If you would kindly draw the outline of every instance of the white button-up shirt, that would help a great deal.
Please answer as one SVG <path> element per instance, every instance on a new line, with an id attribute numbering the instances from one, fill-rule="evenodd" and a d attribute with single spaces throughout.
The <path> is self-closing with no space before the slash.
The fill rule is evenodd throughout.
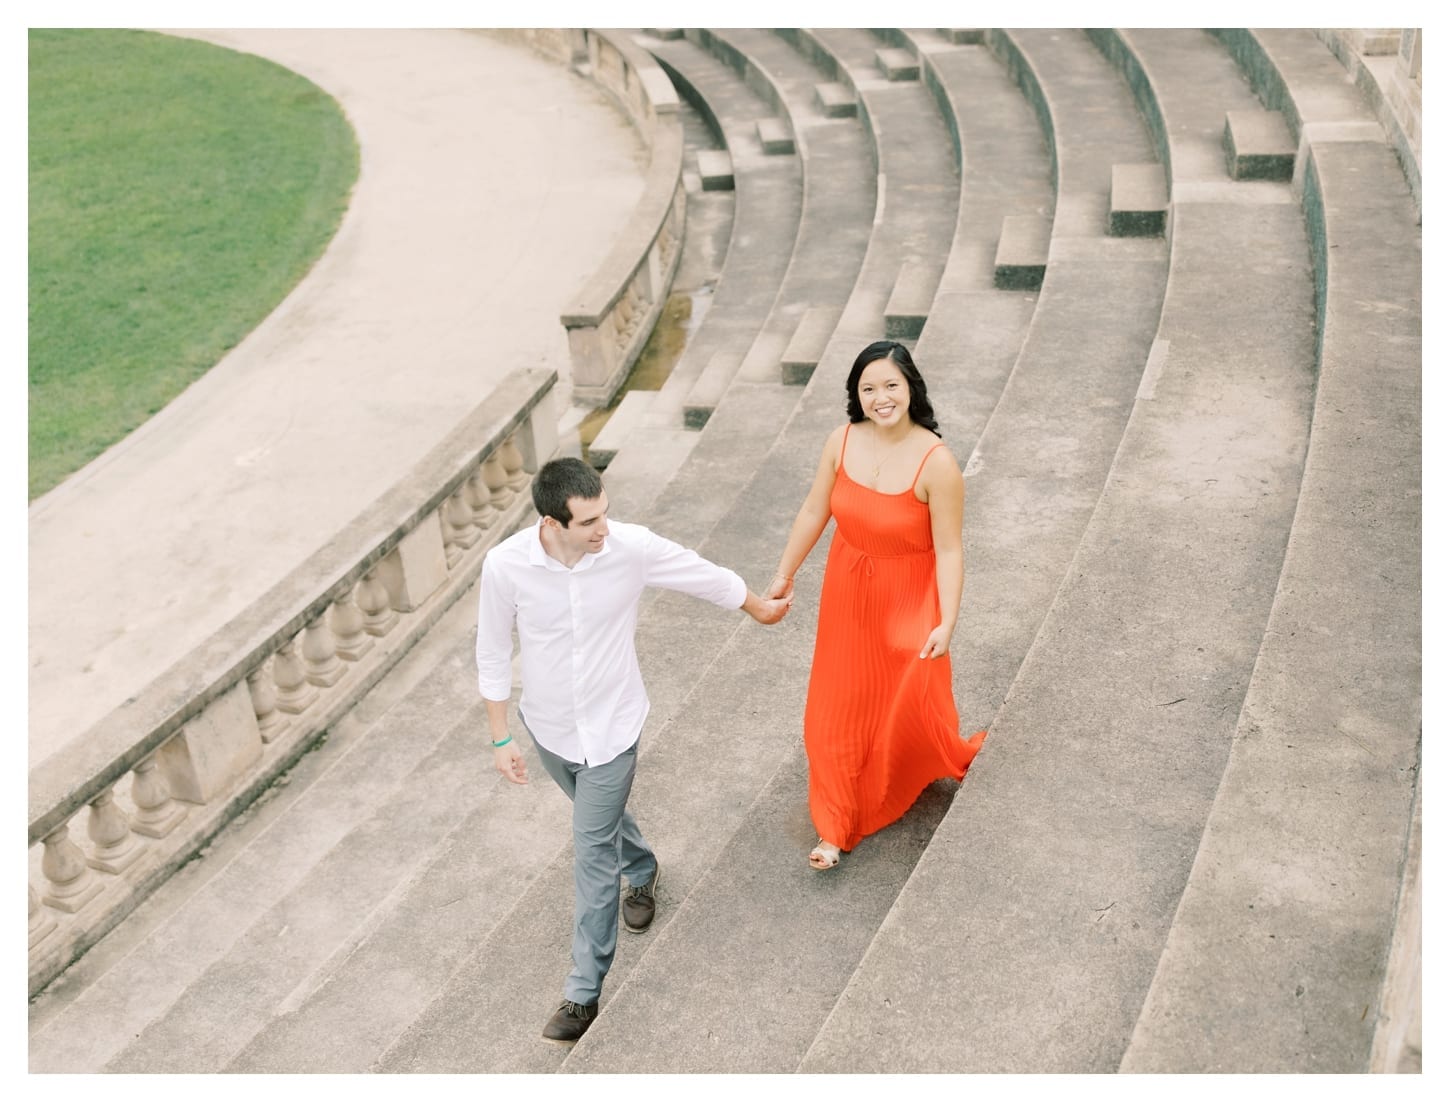
<path id="1" fill-rule="evenodd" d="M 563 759 L 592 766 L 606 763 L 635 743 L 650 709 L 634 646 L 639 599 L 646 585 L 672 589 L 731 609 L 743 606 L 748 590 L 740 576 L 639 525 L 611 521 L 604 545 L 569 568 L 544 552 L 539 524 L 514 534 L 489 551 L 482 566 L 476 650 L 480 694 L 487 700 L 507 701 L 512 691 L 511 628 L 517 622 L 522 666 L 521 716 L 540 745 Z"/>

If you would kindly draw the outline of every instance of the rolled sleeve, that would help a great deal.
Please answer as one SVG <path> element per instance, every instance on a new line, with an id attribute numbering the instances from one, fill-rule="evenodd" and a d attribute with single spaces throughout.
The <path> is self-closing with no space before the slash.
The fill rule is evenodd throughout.
<path id="1" fill-rule="evenodd" d="M 515 616 L 515 606 L 501 573 L 491 568 L 491 561 L 486 556 L 482 569 L 479 590 L 479 604 L 476 652 L 479 692 L 485 700 L 508 701 L 512 692 L 512 629 Z"/>
<path id="2" fill-rule="evenodd" d="M 744 580 L 735 572 L 705 559 L 696 552 L 650 531 L 646 547 L 644 580 L 646 585 L 674 590 L 712 603 L 722 608 L 739 609 L 745 602 L 748 590 Z"/>

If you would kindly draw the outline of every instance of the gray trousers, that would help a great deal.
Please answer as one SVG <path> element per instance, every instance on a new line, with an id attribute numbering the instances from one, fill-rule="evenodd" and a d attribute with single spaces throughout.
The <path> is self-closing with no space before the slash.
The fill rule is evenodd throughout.
<path id="1" fill-rule="evenodd" d="M 534 742 L 543 766 L 573 803 L 575 906 L 572 954 L 574 966 L 564 984 L 564 998 L 583 1005 L 598 1003 L 604 978 L 616 953 L 622 875 L 631 886 L 647 883 L 657 868 L 655 856 L 643 839 L 635 820 L 625 807 L 635 773 L 637 744 L 605 764 L 592 766 L 566 761 Z"/>

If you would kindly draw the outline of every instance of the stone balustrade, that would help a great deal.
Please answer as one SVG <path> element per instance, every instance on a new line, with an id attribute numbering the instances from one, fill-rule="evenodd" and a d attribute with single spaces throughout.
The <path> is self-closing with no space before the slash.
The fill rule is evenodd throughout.
<path id="1" fill-rule="evenodd" d="M 652 57 L 621 32 L 590 29 L 489 29 L 489 35 L 522 44 L 589 77 L 612 99 L 639 134 L 650 155 L 643 193 L 604 260 L 570 297 L 559 315 L 569 340 L 573 400 L 586 405 L 607 406 L 623 384 L 663 310 L 680 257 L 685 215 L 684 140 L 678 96 L 666 73 Z"/>
<path id="2" fill-rule="evenodd" d="M 589 29 L 583 33 L 588 69 L 594 81 L 614 99 L 639 132 L 651 155 L 643 193 L 633 214 L 599 268 L 582 284 L 561 313 L 561 321 L 568 333 L 575 400 L 589 405 L 607 405 L 622 385 L 662 311 L 680 258 L 686 202 L 683 174 L 684 140 L 677 93 L 661 67 L 646 52 L 620 34 Z"/>
<path id="3" fill-rule="evenodd" d="M 29 787 L 29 987 L 34 994 L 110 929 L 313 746 L 398 660 L 475 580 L 484 552 L 531 517 L 530 474 L 557 450 L 553 371 L 527 370 L 513 373 L 401 481 L 249 609 L 85 734 L 31 771 Z"/>

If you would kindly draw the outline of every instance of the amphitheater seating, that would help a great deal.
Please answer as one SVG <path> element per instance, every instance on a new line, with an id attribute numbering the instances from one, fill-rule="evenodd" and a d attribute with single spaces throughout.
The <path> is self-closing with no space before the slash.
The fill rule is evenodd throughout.
<path id="1" fill-rule="evenodd" d="M 729 168 L 702 153 L 702 186 L 707 190 L 721 189 L 730 180 L 736 197 L 729 244 L 703 319 L 694 325 L 689 343 L 659 393 L 648 420 L 656 425 L 675 429 L 683 425 L 685 404 L 699 405 L 701 394 L 691 402 L 691 390 L 718 351 L 728 351 L 737 363 L 750 348 L 775 299 L 789 263 L 801 216 L 801 168 L 799 158 L 768 155 L 761 150 L 757 129 L 758 120 L 775 114 L 775 105 L 748 85 L 737 73 L 685 38 L 668 42 L 641 40 L 675 80 L 683 98 L 698 109 L 727 147 Z"/>
<path id="2" fill-rule="evenodd" d="M 916 1070 L 1114 1070 L 1155 967 L 1232 742 L 1238 705 L 1252 669 L 1297 498 L 1313 378 L 1312 277 L 1300 214 L 1283 184 L 1278 193 L 1175 205 L 1171 261 L 1154 343 L 1100 493 L 1040 631 L 995 719 L 983 758 L 1002 766 L 971 775 L 867 958 L 805 1064 L 866 1072 L 886 1066 Z M 1214 150 L 1226 97 L 1245 96 L 1231 60 L 1200 32 L 1132 32 L 1157 49 L 1149 75 L 1173 145 L 1174 183 L 1225 177 Z M 928 969 L 953 978 L 928 992 L 913 1037 L 877 1010 L 883 998 L 897 1004 Z M 1049 917 L 1050 940 L 1013 936 L 1022 913 Z M 944 1057 L 950 1031 L 980 1037 L 972 1052 Z M 956 915 L 959 926 L 931 922 L 940 914 Z M 950 1016 L 939 992 L 952 992 Z"/>
<path id="3" fill-rule="evenodd" d="M 1234 180 L 1249 179 L 1287 180 L 1292 178 L 1296 148 L 1281 113 L 1250 108 L 1245 110 L 1226 112 L 1223 138 L 1229 176 Z"/>
<path id="4" fill-rule="evenodd" d="M 966 479 L 966 585 L 952 662 L 964 729 L 991 732 L 964 785 L 933 784 L 904 819 L 865 841 L 829 876 L 811 872 L 800 727 L 826 538 L 798 573 L 796 609 L 775 629 L 663 592 L 642 604 L 637 643 L 652 701 L 631 807 L 662 855 L 661 916 L 645 937 L 622 935 L 598 1022 L 571 1051 L 537 1041 L 567 967 L 572 871 L 567 804 L 533 757 L 524 790 L 490 777 L 472 671 L 472 605 L 467 596 L 289 779 L 32 1006 L 31 1071 L 742 1072 L 1352 1071 L 1371 1067 L 1390 951 L 1418 767 L 1420 236 L 1404 175 L 1332 55 L 1309 31 L 831 30 L 658 30 L 640 38 L 720 136 L 736 187 L 734 224 L 714 300 L 664 391 L 627 399 L 591 448 L 616 507 L 764 586 L 830 429 L 840 423 L 845 368 L 864 343 L 891 333 L 912 345 Z"/>

